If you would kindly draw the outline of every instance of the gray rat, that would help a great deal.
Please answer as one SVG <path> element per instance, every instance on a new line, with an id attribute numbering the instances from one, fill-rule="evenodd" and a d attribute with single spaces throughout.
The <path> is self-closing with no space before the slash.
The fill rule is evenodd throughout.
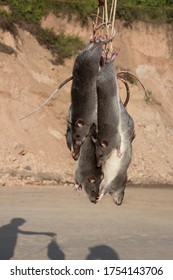
<path id="1" fill-rule="evenodd" d="M 92 203 L 96 203 L 98 199 L 99 195 L 99 188 L 101 181 L 103 178 L 103 174 L 101 168 L 96 166 L 95 147 L 95 146 L 92 140 L 92 137 L 95 132 L 96 128 L 96 124 L 93 124 L 90 129 L 89 133 L 81 146 L 80 151 L 80 155 L 78 160 L 77 167 L 75 175 L 75 180 L 78 186 L 78 188 L 84 188 L 85 191 L 89 199 Z"/>
<path id="2" fill-rule="evenodd" d="M 67 146 L 71 152 L 74 159 L 77 160 L 79 156 L 80 148 L 79 146 L 75 146 L 75 151 L 76 149 L 75 153 L 73 152 L 72 139 L 72 133 L 71 116 L 71 104 L 68 111 L 67 125 L 66 134 L 65 133 Z M 130 92 L 129 87 L 127 83 L 124 79 L 120 78 L 119 79 L 124 83 L 126 90 L 126 98 L 123 104 L 124 106 L 125 107 L 126 107 L 130 99 Z"/>
<path id="3" fill-rule="evenodd" d="M 93 123 L 97 123 L 97 101 L 96 84 L 96 80 L 99 70 L 102 53 L 102 44 L 90 43 L 92 44 L 87 45 L 85 49 L 78 55 L 75 61 L 73 69 L 73 80 L 71 90 L 71 121 L 73 153 L 76 155 L 76 148 L 78 152 L 78 147 L 80 147 L 88 133 L 92 124 Z"/>
<path id="4" fill-rule="evenodd" d="M 110 156 L 102 166 L 102 170 L 104 174 L 104 178 L 100 184 L 99 201 L 107 192 L 112 196 L 113 200 L 117 205 L 121 205 L 124 195 L 124 191 L 126 186 L 127 180 L 127 172 L 132 156 L 132 142 L 135 137 L 134 121 L 125 108 L 121 102 L 120 105 L 121 112 L 120 117 L 120 126 L 121 144 L 120 148 L 122 153 L 121 157 L 117 157 L 117 152 L 115 148 Z"/>
<path id="5" fill-rule="evenodd" d="M 113 63 L 113 61 L 109 61 L 104 64 L 101 69 L 97 78 L 97 86 L 98 108 L 97 112 L 98 116 L 98 131 L 94 140 L 96 146 L 96 150 L 97 166 L 101 166 L 107 159 L 110 155 L 113 149 L 117 149 L 117 155 L 119 155 L 119 151 L 121 142 L 121 137 L 119 131 L 120 107 L 120 100 L 118 91 L 117 87 L 115 69 Z"/>

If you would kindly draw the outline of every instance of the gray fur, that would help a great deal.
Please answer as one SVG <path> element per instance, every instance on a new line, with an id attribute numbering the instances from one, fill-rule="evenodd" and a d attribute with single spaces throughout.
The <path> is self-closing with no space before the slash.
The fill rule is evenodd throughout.
<path id="1" fill-rule="evenodd" d="M 73 144 L 74 154 L 76 154 L 76 147 L 80 147 L 88 133 L 92 123 L 97 123 L 97 101 L 96 84 L 96 80 L 100 66 L 100 62 L 102 54 L 102 48 L 101 44 L 90 44 L 78 55 L 74 64 L 73 73 L 73 79 L 71 91 L 71 101 L 72 105 L 71 106 L 72 138 Z"/>
<path id="2" fill-rule="evenodd" d="M 120 116 L 121 118 L 120 123 L 121 143 L 121 147 L 120 147 L 122 154 L 120 158 L 119 159 L 116 155 L 116 150 L 113 151 L 111 155 L 102 167 L 102 170 L 104 174 L 104 178 L 100 186 L 100 199 L 102 198 L 104 194 L 109 193 L 112 197 L 114 201 L 117 205 L 121 205 L 124 195 L 124 191 L 126 186 L 127 180 L 127 172 L 132 156 L 132 142 L 135 137 L 134 122 L 132 118 L 128 113 L 122 103 L 120 103 L 121 107 L 121 112 Z"/>
<path id="3" fill-rule="evenodd" d="M 69 150 L 71 151 L 72 141 L 72 134 L 71 119 L 71 105 L 68 110 L 67 124 L 66 135 L 65 133 L 66 139 L 66 143 Z"/>
<path id="4" fill-rule="evenodd" d="M 100 166 L 105 162 L 110 155 L 113 149 L 117 149 L 119 152 L 121 142 L 121 138 L 118 129 L 119 122 L 120 116 L 119 93 L 118 93 L 116 81 L 115 77 L 116 75 L 114 66 L 112 61 L 102 66 L 101 70 L 97 78 L 97 85 L 98 107 L 98 132 L 96 136 L 95 142 L 96 146 L 96 151 L 97 165 Z"/>
<path id="5" fill-rule="evenodd" d="M 68 147 L 71 152 L 71 154 L 74 160 L 77 160 L 79 158 L 80 150 L 80 146 L 79 146 L 75 144 L 73 145 L 72 125 L 71 114 L 71 104 L 68 111 L 67 125 L 66 134 L 65 133 L 67 147 Z"/>
<path id="6" fill-rule="evenodd" d="M 92 137 L 95 132 L 96 126 L 97 125 L 93 124 L 89 132 L 89 133 L 81 147 L 80 152 L 80 154 L 76 171 L 75 178 L 77 184 L 78 184 L 79 188 L 84 188 L 85 192 L 87 193 L 88 197 L 92 203 L 96 203 L 99 196 L 99 188 L 103 175 L 101 168 L 100 168 L 96 166 L 95 147 L 94 143 L 92 141 Z"/>

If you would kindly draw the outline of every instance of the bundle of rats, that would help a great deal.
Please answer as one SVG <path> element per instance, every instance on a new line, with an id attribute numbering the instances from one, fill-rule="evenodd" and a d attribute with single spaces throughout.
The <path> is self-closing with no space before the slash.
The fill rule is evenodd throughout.
<path id="1" fill-rule="evenodd" d="M 108 6 L 107 0 L 100 1 L 98 3 L 97 13 L 93 25 L 92 35 L 87 45 L 76 57 L 73 68 L 72 75 L 60 84 L 47 100 L 31 113 L 20 119 L 22 120 L 41 110 L 59 91 L 66 83 L 72 80 L 71 93 L 71 103 L 68 112 L 66 135 L 66 142 L 73 158 L 77 163 L 75 175 L 75 185 L 77 190 L 84 189 L 90 201 L 96 204 L 107 193 L 111 195 L 116 205 L 121 205 L 124 197 L 124 193 L 127 182 L 127 172 L 132 156 L 132 142 L 135 137 L 134 121 L 127 111 L 126 108 L 130 98 L 130 91 L 125 76 L 127 74 L 131 75 L 139 81 L 145 92 L 147 98 L 147 92 L 143 85 L 135 75 L 128 71 L 124 70 L 117 73 L 115 63 L 118 50 L 113 48 L 113 43 L 116 33 L 114 25 L 117 0 L 112 0 L 111 7 Z M 126 89 L 127 95 L 125 102 L 122 102 L 119 93 L 117 79 L 121 80 L 124 84 Z"/>
<path id="2" fill-rule="evenodd" d="M 114 21 L 112 17 L 115 11 L 115 0 L 112 4 L 110 15 L 108 17 L 107 1 L 99 1 L 98 9 L 92 35 L 90 42 L 80 54 L 76 58 L 73 69 L 73 78 L 71 92 L 71 105 L 69 111 L 68 123 L 66 137 L 68 146 L 74 159 L 78 161 L 75 176 L 76 188 L 80 190 L 84 189 L 90 201 L 96 204 L 106 193 L 110 194 L 117 205 L 121 204 L 123 200 L 125 187 L 127 182 L 127 172 L 132 156 L 132 147 L 131 143 L 135 136 L 133 119 L 131 118 L 121 100 L 119 94 L 114 63 L 117 51 L 113 51 L 112 42 L 115 35 L 115 31 L 112 25 Z M 100 10 L 103 5 L 102 18 L 102 23 L 99 22 L 100 14 Z"/>

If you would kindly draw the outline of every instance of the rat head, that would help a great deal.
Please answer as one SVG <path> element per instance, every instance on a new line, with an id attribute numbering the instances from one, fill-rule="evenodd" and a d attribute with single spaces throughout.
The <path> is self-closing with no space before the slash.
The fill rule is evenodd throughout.
<path id="1" fill-rule="evenodd" d="M 86 178 L 84 185 L 85 192 L 86 192 L 90 201 L 95 204 L 97 203 L 99 196 L 99 187 L 101 182 L 103 178 L 103 173 L 101 172 L 97 175 L 93 175 L 93 174 Z"/>
<path id="2" fill-rule="evenodd" d="M 109 158 L 113 151 L 115 149 L 119 150 L 120 148 L 120 139 L 121 139 L 119 134 L 118 134 L 112 138 L 100 138 L 102 139 L 97 138 L 93 138 L 93 142 L 95 143 L 96 149 L 96 155 L 97 167 L 101 167 L 106 161 Z"/>
<path id="3" fill-rule="evenodd" d="M 67 122 L 67 127 L 65 136 L 66 140 L 66 143 L 69 150 L 71 151 L 72 141 L 72 127 L 70 122 Z"/>
<path id="4" fill-rule="evenodd" d="M 73 144 L 72 129 L 72 124 L 68 121 L 66 133 L 65 135 L 66 141 L 67 146 L 71 152 L 71 154 L 74 160 L 77 160 L 79 158 L 80 150 L 80 146 L 79 146 L 75 144 Z"/>
<path id="5" fill-rule="evenodd" d="M 89 132 L 90 128 L 90 126 L 85 123 L 83 119 L 78 119 L 75 123 L 72 130 L 73 145 L 73 149 L 74 155 L 77 155 L 79 152 L 79 150 L 81 146 Z"/>

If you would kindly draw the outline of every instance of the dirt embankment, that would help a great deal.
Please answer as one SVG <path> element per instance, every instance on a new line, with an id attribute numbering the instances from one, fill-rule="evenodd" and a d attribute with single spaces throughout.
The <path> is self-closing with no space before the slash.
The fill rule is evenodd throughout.
<path id="1" fill-rule="evenodd" d="M 0 29 L 0 41 L 16 50 L 11 55 L 0 52 L 0 118 L 1 122 L 0 129 L 0 172 L 1 176 L 0 183 L 4 185 L 9 184 L 15 180 L 25 178 L 19 181 L 23 184 L 48 180 L 54 182 L 59 180 L 65 182 L 73 182 L 74 169 L 76 164 L 72 159 L 65 143 L 65 136 L 67 111 L 70 103 L 70 83 L 65 86 L 54 100 L 40 112 L 25 120 L 19 121 L 21 117 L 33 110 L 45 100 L 61 81 L 71 75 L 74 59 L 66 60 L 65 65 L 56 66 L 51 63 L 52 58 L 49 51 L 40 46 L 34 37 L 28 32 L 19 29 L 19 38 L 15 40 L 11 34 Z M 139 76 L 147 89 L 151 92 L 151 97 L 156 101 L 148 105 L 144 99 L 144 94 L 139 84 L 131 85 L 131 99 L 127 109 L 134 119 L 136 128 L 136 137 L 133 143 L 133 159 L 129 171 L 129 179 L 134 183 L 166 183 L 173 184 L 173 154 L 172 150 L 173 128 L 173 108 L 172 104 L 173 96 L 173 25 L 154 26 L 140 22 L 136 22 L 129 28 L 124 27 L 122 23 L 117 22 L 117 36 L 115 40 L 115 48 L 121 48 L 115 64 L 120 68 L 128 69 Z M 74 21 L 69 23 L 66 19 L 57 19 L 51 15 L 42 21 L 42 26 L 52 28 L 57 32 L 64 31 L 80 35 L 87 42 L 90 36 L 86 28 L 82 28 Z M 123 85 L 119 84 L 123 99 L 124 90 Z"/>

